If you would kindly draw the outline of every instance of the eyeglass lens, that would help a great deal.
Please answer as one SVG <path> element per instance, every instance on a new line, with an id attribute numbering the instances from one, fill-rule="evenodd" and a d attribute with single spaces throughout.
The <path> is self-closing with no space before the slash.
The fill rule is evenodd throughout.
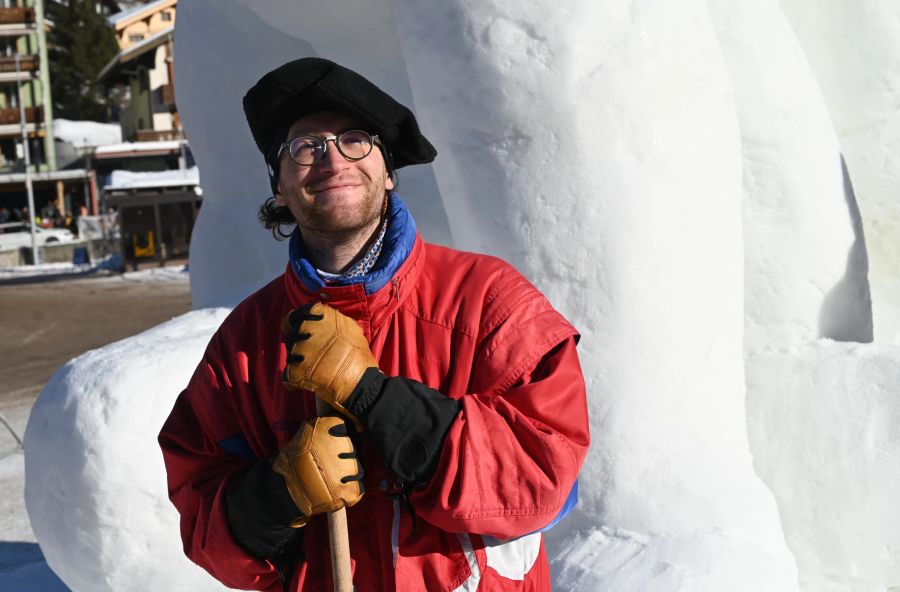
<path id="1" fill-rule="evenodd" d="M 351 130 L 334 137 L 323 138 L 315 136 L 301 136 L 292 140 L 289 146 L 289 154 L 296 163 L 302 165 L 310 165 L 320 161 L 324 156 L 327 149 L 327 141 L 333 140 L 339 152 L 347 159 L 353 161 L 366 157 L 372 151 L 372 137 L 366 132 L 359 130 Z"/>

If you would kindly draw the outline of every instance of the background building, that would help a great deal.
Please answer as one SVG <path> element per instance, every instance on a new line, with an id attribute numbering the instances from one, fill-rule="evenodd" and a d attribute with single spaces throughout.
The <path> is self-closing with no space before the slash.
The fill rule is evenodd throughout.
<path id="1" fill-rule="evenodd" d="M 123 106 L 119 116 L 124 139 L 135 141 L 171 140 L 185 138 L 175 103 L 173 65 L 173 47 L 176 0 L 156 0 L 110 16 L 107 21 L 114 28 L 120 51 L 101 71 L 99 78 L 108 85 L 125 87 Z"/>

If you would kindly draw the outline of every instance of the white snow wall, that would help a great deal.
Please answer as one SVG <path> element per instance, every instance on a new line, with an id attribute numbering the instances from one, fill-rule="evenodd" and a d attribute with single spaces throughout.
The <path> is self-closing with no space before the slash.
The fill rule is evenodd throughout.
<path id="1" fill-rule="evenodd" d="M 872 316 L 863 231 L 850 181 L 842 164 L 841 151 L 820 90 L 801 49 L 776 0 L 719 0 L 709 3 L 731 78 L 742 141 L 744 192 L 745 295 L 745 345 L 748 352 L 774 345 L 794 345 L 822 337 L 845 341 L 872 342 Z"/>
<path id="2" fill-rule="evenodd" d="M 900 4 L 894 0 L 780 0 L 781 5 L 796 34 L 823 93 L 837 135 L 840 139 L 863 219 L 869 260 L 874 322 L 874 338 L 878 343 L 900 345 L 900 14 Z"/>
<path id="3" fill-rule="evenodd" d="M 745 426 L 742 344 L 743 310 L 740 142 L 728 79 L 704 2 L 555 2 L 411 1 L 396 1 L 394 10 L 418 114 L 441 156 L 434 166 L 456 247 L 503 255 L 536 282 L 584 333 L 579 349 L 589 386 L 593 444 L 583 475 L 579 516 L 555 532 L 556 587 L 567 590 L 784 590 L 796 588 L 796 573 L 782 538 L 773 497 L 752 470 Z M 594 548 L 589 562 L 579 555 L 586 544 Z"/>

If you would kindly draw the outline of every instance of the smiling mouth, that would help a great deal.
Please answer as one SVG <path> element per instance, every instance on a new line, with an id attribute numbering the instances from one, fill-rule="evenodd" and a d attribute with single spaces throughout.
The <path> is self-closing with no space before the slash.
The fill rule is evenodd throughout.
<path id="1" fill-rule="evenodd" d="M 341 183 L 331 184 L 324 186 L 312 188 L 314 193 L 320 193 L 333 190 L 347 188 L 358 187 L 361 183 L 353 182 L 345 182 Z"/>
<path id="2" fill-rule="evenodd" d="M 339 185 L 336 185 L 320 188 L 315 191 L 320 192 L 331 190 L 345 188 L 354 187 L 359 186 L 356 184 L 343 184 Z"/>

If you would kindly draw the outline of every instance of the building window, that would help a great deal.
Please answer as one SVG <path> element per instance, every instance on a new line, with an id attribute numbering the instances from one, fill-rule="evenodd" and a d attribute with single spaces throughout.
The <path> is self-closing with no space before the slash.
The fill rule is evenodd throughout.
<path id="1" fill-rule="evenodd" d="M 142 41 L 144 39 L 144 35 L 142 34 L 129 34 L 128 37 L 129 42 L 135 43 L 138 42 Z"/>
<path id="2" fill-rule="evenodd" d="M 172 20 L 172 16 L 171 12 L 167 11 L 163 11 L 162 13 L 161 11 L 161 20 L 165 22 L 169 22 Z"/>

